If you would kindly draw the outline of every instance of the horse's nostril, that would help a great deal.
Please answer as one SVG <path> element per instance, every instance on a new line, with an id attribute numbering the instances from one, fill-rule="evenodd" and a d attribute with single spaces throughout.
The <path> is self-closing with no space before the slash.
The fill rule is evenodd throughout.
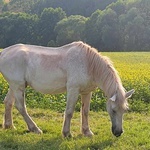
<path id="1" fill-rule="evenodd" d="M 117 137 L 121 136 L 122 132 L 123 133 L 122 129 L 121 131 L 112 130 L 113 134 Z"/>
<path id="2" fill-rule="evenodd" d="M 116 132 L 115 135 L 117 137 L 122 136 L 120 135 L 124 132 L 121 130 L 120 132 Z"/>
<path id="3" fill-rule="evenodd" d="M 121 133 L 118 133 L 114 135 L 117 137 L 121 136 Z"/>

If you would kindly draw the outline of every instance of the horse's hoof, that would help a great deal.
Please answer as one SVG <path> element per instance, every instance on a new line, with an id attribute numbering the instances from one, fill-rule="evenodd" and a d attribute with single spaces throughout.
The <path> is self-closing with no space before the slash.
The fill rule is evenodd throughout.
<path id="1" fill-rule="evenodd" d="M 63 132 L 62 134 L 64 138 L 71 138 L 72 136 L 70 132 Z"/>
<path id="2" fill-rule="evenodd" d="M 16 130 L 16 127 L 13 125 L 9 125 L 5 124 L 1 127 L 3 127 L 3 129 L 9 129 Z"/>
<path id="3" fill-rule="evenodd" d="M 83 135 L 86 137 L 92 137 L 94 135 L 92 131 L 91 130 L 87 130 L 89 131 L 83 132 Z"/>
<path id="4" fill-rule="evenodd" d="M 35 132 L 34 130 L 34 133 L 39 134 L 43 134 L 43 131 L 38 128 Z"/>
<path id="5" fill-rule="evenodd" d="M 43 133 L 42 130 L 36 127 L 33 128 L 28 130 L 31 132 L 33 132 L 37 134 L 42 134 Z"/>

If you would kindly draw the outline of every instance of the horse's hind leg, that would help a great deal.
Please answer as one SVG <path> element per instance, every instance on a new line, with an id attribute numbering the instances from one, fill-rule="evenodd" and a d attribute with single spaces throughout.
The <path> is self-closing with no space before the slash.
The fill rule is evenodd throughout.
<path id="1" fill-rule="evenodd" d="M 3 126 L 5 129 L 10 128 L 14 128 L 12 116 L 12 109 L 14 102 L 14 97 L 13 92 L 10 88 L 4 100 L 5 107 L 5 111 L 4 116 Z"/>
<path id="2" fill-rule="evenodd" d="M 15 102 L 16 107 L 23 117 L 25 121 L 27 124 L 29 131 L 31 131 L 39 134 L 43 132 L 37 127 L 37 125 L 35 123 L 28 114 L 26 109 L 25 102 L 25 95 L 24 90 L 26 89 L 17 88 L 19 89 L 14 92 Z"/>
<path id="3" fill-rule="evenodd" d="M 90 106 L 91 92 L 90 93 L 82 95 L 81 94 L 82 106 L 81 112 L 82 118 L 82 133 L 86 136 L 92 136 L 93 134 L 89 127 L 88 120 L 89 108 Z"/>

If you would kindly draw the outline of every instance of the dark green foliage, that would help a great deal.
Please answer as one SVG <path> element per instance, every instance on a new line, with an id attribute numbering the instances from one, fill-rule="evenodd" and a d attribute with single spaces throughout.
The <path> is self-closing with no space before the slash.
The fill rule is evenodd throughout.
<path id="1" fill-rule="evenodd" d="M 57 35 L 56 42 L 59 45 L 63 45 L 67 43 L 69 43 L 75 41 L 83 40 L 85 36 L 84 33 L 85 35 L 85 29 L 86 21 L 87 19 L 85 17 L 77 15 L 72 15 L 74 16 L 71 16 L 62 20 L 56 24 L 55 31 Z"/>
<path id="2" fill-rule="evenodd" d="M 60 8 L 52 9 L 54 8 L 45 8 L 41 14 L 39 23 L 38 24 L 38 31 L 39 37 L 38 35 L 39 39 L 40 45 L 44 45 L 47 46 L 49 42 L 53 40 L 54 41 L 56 41 L 56 34 L 54 30 L 55 27 L 57 23 L 58 22 L 66 17 L 66 15 L 64 11 Z"/>
<path id="3" fill-rule="evenodd" d="M 91 15 L 95 10 L 99 9 L 103 10 L 105 9 L 107 5 L 111 4 L 112 2 L 116 2 L 117 0 L 86 0 L 55 0 L 38 0 L 31 8 L 31 12 L 33 13 L 40 14 L 43 10 L 45 8 L 51 7 L 55 8 L 60 7 L 69 15 L 67 16 L 74 15 L 81 15 L 86 16 L 86 17 Z"/>
<path id="4" fill-rule="evenodd" d="M 9 3 L 1 4 L 0 8 L 1 12 L 0 19 L 0 47 L 3 48 L 16 43 L 26 43 L 47 46 L 58 46 L 66 44 L 70 42 L 75 41 L 81 40 L 87 43 L 101 51 L 149 51 L 150 47 L 150 0 L 137 0 L 133 1 L 127 0 L 128 1 L 120 0 L 81 0 L 83 1 L 75 0 L 77 1 L 69 0 L 34 0 L 28 1 L 13 0 Z"/>
<path id="5" fill-rule="evenodd" d="M 18 43 L 37 43 L 34 41 L 37 41 L 37 37 L 35 27 L 36 26 L 38 21 L 38 17 L 35 15 L 30 16 L 29 14 L 23 13 L 5 13 L 0 16 L 0 43 L 1 47 L 5 47 Z"/>

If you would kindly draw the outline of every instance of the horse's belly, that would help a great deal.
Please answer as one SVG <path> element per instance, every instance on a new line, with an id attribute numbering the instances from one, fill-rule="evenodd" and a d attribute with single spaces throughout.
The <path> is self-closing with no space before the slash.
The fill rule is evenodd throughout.
<path id="1" fill-rule="evenodd" d="M 45 82 L 42 83 L 38 82 L 32 82 L 32 84 L 30 86 L 35 90 L 42 93 L 47 94 L 55 94 L 62 93 L 66 91 L 66 83 L 59 80 L 58 81 L 48 82 L 43 83 Z"/>
<path id="2" fill-rule="evenodd" d="M 50 84 L 50 86 L 40 86 L 42 85 L 38 86 L 37 83 L 34 85 L 32 85 L 32 88 L 39 92 L 46 94 L 55 94 L 64 93 L 66 91 L 66 87 L 64 86 L 55 86 L 54 84 L 53 88 Z"/>
<path id="3" fill-rule="evenodd" d="M 58 72 L 54 72 L 48 73 L 48 72 L 37 74 L 33 77 L 32 76 L 28 82 L 29 87 L 30 86 L 37 91 L 45 94 L 53 94 L 62 93 L 66 91 L 66 84 L 67 80 L 66 79 L 66 75 L 62 73 L 64 72 L 56 71 Z"/>

